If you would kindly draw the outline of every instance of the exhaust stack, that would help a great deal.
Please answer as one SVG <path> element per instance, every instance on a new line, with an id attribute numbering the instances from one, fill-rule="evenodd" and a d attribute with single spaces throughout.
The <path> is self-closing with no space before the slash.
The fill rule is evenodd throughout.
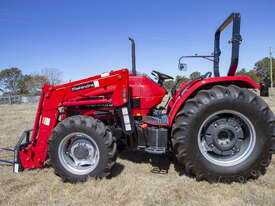
<path id="1" fill-rule="evenodd" d="M 131 42 L 131 46 L 132 60 L 132 75 L 135 76 L 136 76 L 136 64 L 135 49 L 135 42 L 133 38 L 129 37 L 129 39 Z"/>

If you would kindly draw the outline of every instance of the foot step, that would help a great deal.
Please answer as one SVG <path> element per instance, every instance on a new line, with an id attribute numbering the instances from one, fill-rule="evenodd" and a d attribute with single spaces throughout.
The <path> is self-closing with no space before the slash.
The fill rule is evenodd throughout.
<path id="1" fill-rule="evenodd" d="M 168 115 L 164 114 L 163 115 L 155 116 L 144 116 L 142 119 L 143 122 L 151 125 L 160 126 L 168 126 L 169 124 L 169 122 Z"/>

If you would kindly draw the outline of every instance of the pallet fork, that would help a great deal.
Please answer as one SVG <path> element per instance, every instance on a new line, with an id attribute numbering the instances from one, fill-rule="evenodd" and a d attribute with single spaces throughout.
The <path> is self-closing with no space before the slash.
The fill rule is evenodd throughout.
<path id="1" fill-rule="evenodd" d="M 13 153 L 13 161 L 6 159 L 7 155 L 4 156 L 4 158 L 3 160 L 0 155 L 0 159 L 0 163 L 3 163 L 8 165 L 12 165 L 13 167 L 13 172 L 18 173 L 18 172 L 23 170 L 23 169 L 20 165 L 20 159 L 19 154 L 20 150 L 26 146 L 27 145 L 31 143 L 30 138 L 30 134 L 32 131 L 32 129 L 31 129 L 23 132 L 23 133 L 19 139 L 16 145 L 13 149 L 9 147 L 0 148 L 0 151 L 5 152 Z M 25 140 L 25 141 L 23 144 L 22 142 Z"/>

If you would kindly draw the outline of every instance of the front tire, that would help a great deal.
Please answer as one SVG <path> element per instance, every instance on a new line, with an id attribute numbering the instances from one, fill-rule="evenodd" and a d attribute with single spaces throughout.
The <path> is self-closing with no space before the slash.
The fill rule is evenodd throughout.
<path id="1" fill-rule="evenodd" d="M 235 86 L 215 86 L 208 90 L 202 90 L 193 98 L 187 101 L 184 106 L 177 114 L 172 129 L 172 142 L 178 161 L 185 165 L 186 172 L 195 176 L 197 180 L 206 180 L 210 182 L 231 182 L 235 181 L 240 182 L 244 182 L 250 178 L 256 178 L 265 173 L 265 169 L 270 163 L 272 156 L 272 140 L 275 136 L 274 131 L 274 124 L 275 122 L 273 114 L 266 103 L 255 94 L 246 89 Z"/>
<path id="2" fill-rule="evenodd" d="M 55 170 L 56 174 L 61 177 L 63 181 L 68 181 L 72 183 L 82 182 L 86 181 L 89 176 L 94 177 L 105 177 L 111 174 L 111 170 L 115 163 L 117 149 L 115 140 L 112 136 L 111 131 L 100 121 L 88 116 L 77 115 L 68 118 L 62 121 L 55 127 L 51 133 L 51 137 L 48 142 L 49 151 L 48 152 L 51 164 Z"/>

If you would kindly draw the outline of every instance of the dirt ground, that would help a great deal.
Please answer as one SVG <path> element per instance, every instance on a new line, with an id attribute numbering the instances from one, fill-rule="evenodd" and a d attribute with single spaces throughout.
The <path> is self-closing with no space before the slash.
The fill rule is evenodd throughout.
<path id="1" fill-rule="evenodd" d="M 234 205 L 238 206 L 247 205 L 275 205 L 275 158 L 274 158 L 265 175 L 256 180 L 252 180 L 244 184 L 235 183 L 231 184 L 210 184 L 204 181 L 200 182 L 183 174 L 176 169 L 174 164 L 169 161 L 167 157 L 154 158 L 152 163 L 148 156 L 138 152 L 125 151 L 121 154 L 113 171 L 113 176 L 109 179 L 97 180 L 91 179 L 85 183 L 75 185 L 68 183 L 63 183 L 60 178 L 55 175 L 52 168 L 48 168 L 28 170 L 18 174 L 12 173 L 12 167 L 0 164 L 0 205 L 94 205 L 182 205 Z M 5 146 L 15 145 L 19 136 L 25 130 L 33 127 L 35 113 L 37 105 L 29 104 L 22 105 L 0 105 L 0 147 Z M 156 164 L 160 164 L 169 171 L 167 174 L 163 174 L 153 173 L 152 170 Z M 275 114 L 275 92 L 273 97 L 265 98 Z"/>

